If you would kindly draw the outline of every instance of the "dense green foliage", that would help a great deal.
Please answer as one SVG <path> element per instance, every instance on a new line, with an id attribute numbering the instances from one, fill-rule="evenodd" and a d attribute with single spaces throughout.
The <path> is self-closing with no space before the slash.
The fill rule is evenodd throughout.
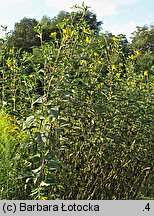
<path id="1" fill-rule="evenodd" d="M 23 18 L 20 22 L 15 24 L 14 30 L 10 36 L 8 42 L 9 45 L 17 48 L 21 48 L 26 51 L 31 51 L 33 46 L 38 46 L 40 45 L 40 41 L 38 39 L 34 30 L 35 27 L 37 26 L 38 22 L 34 19 Z"/>
<path id="2" fill-rule="evenodd" d="M 0 49 L 1 85 L 1 104 L 0 143 L 2 150 L 2 155 L 0 159 L 1 168 L 0 181 L 1 199 L 147 199 L 154 198 L 153 183 L 153 142 L 154 108 L 153 99 L 154 95 L 153 70 L 147 66 L 145 70 L 141 65 L 142 53 L 135 49 L 131 51 L 125 36 L 113 37 L 108 37 L 103 34 L 96 34 L 95 30 L 90 28 L 84 17 L 86 11 L 84 7 L 80 12 L 81 16 L 80 23 L 73 25 L 76 13 L 72 14 L 72 22 L 66 19 L 58 24 L 60 41 L 57 37 L 57 32 L 51 31 L 52 40 L 33 48 L 32 52 L 21 52 L 6 45 L 5 40 Z M 43 31 L 39 28 L 35 28 L 41 41 Z M 137 70 L 137 64 L 142 70 Z"/>
<path id="3" fill-rule="evenodd" d="M 152 53 L 153 55 L 154 53 L 154 25 L 149 26 L 145 25 L 143 27 L 139 27 L 139 26 L 136 27 L 136 31 L 133 33 L 131 39 L 132 37 L 132 43 L 133 47 L 134 47 L 139 50 L 143 53 L 148 52 L 148 51 Z"/>
<path id="4" fill-rule="evenodd" d="M 24 152 L 23 150 L 26 143 L 25 144 L 26 138 L 24 132 L 21 132 L 21 129 L 14 118 L 9 116 L 4 111 L 0 113 L 0 150 L 1 148 L 0 157 L 0 184 L 1 188 L 0 195 L 1 198 L 10 199 L 22 198 L 22 195 L 24 198 L 24 194 L 22 192 L 21 187 L 24 187 L 24 182 L 23 182 L 21 174 L 24 174 L 25 171 L 23 166 L 24 164 Z"/>
<path id="5" fill-rule="evenodd" d="M 136 64 L 136 72 L 140 73 L 146 70 L 151 70 L 151 72 L 154 72 L 154 67 L 153 69 L 154 61 L 154 25 L 148 26 L 146 25 L 142 27 L 137 27 L 135 33 L 134 31 L 131 38 L 132 40 L 131 45 L 129 46 L 133 47 L 131 48 L 137 50 L 143 54 L 137 59 Z"/>

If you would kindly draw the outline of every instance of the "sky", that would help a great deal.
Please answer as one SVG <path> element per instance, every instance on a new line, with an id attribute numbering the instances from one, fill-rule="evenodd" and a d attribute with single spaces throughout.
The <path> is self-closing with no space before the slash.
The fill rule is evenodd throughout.
<path id="1" fill-rule="evenodd" d="M 89 11 L 91 11 L 97 15 L 97 20 L 103 22 L 102 29 L 104 32 L 107 31 L 111 32 L 116 35 L 121 34 L 125 34 L 128 39 L 133 31 L 134 33 L 136 26 L 140 26 L 154 24 L 154 1 L 152 0 L 0 0 L 0 26 L 8 26 L 8 30 L 13 30 L 15 23 L 20 21 L 24 17 L 30 18 L 34 18 L 41 21 L 42 16 L 46 15 L 52 18 L 57 15 L 60 11 L 64 10 L 70 12 L 72 11 L 71 8 L 73 5 L 77 5 L 81 6 L 83 1 L 84 1 L 85 5 L 90 7 Z M 2 36 L 2 32 L 0 29 L 0 37 Z"/>

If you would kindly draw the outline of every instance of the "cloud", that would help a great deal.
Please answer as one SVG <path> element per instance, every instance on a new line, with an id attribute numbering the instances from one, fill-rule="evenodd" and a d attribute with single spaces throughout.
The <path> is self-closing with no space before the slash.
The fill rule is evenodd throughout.
<path id="1" fill-rule="evenodd" d="M 128 5 L 136 3 L 138 0 L 116 0 L 114 1 L 118 3 L 116 4 L 127 5 Z"/>
<path id="2" fill-rule="evenodd" d="M 132 20 L 130 21 L 124 25 L 118 25 L 116 24 L 108 26 L 108 28 L 111 30 L 109 31 L 116 35 L 120 34 L 124 34 L 125 35 L 129 38 L 130 38 L 132 32 L 134 32 L 136 28 L 137 24 L 134 20 Z"/>
<path id="3" fill-rule="evenodd" d="M 26 8 L 30 8 L 33 0 L 0 0 L 0 6 L 1 4 L 0 11 L 0 26 L 8 26 L 8 30 L 9 32 L 12 28 L 13 30 L 14 23 L 22 18 L 24 17 L 22 16 L 26 16 L 25 11 L 28 9 Z M 0 27 L 0 37 L 4 35 Z"/>
<path id="4" fill-rule="evenodd" d="M 0 25 L 7 25 L 9 26 L 9 30 L 13 28 L 15 22 L 17 22 L 25 16 L 26 17 L 37 17 L 38 12 L 40 17 L 42 12 L 43 14 L 43 11 L 49 11 L 47 12 L 48 14 L 50 10 L 54 15 L 54 11 L 57 15 L 60 10 L 71 11 L 72 6 L 77 4 L 77 5 L 81 6 L 84 1 L 85 5 L 89 6 L 91 11 L 93 11 L 97 16 L 98 20 L 104 20 L 105 16 L 106 17 L 108 18 L 113 17 L 114 20 L 114 15 L 119 15 L 120 11 L 120 6 L 126 7 L 134 4 L 140 0 L 36 0 L 0 0 L 0 6 L 1 4 L 0 13 Z M 111 27 L 114 29 L 119 29 L 119 25 L 115 25 Z M 123 30 L 125 27 L 125 31 L 126 33 L 126 28 L 124 25 Z M 130 23 L 130 27 L 131 26 L 132 29 L 132 25 Z M 35 11 L 35 6 L 37 7 Z M 43 6 L 45 7 L 41 7 L 41 5 Z M 37 3 L 38 5 L 35 4 Z"/>
<path id="5" fill-rule="evenodd" d="M 96 13 L 99 19 L 101 19 L 105 16 L 109 16 L 114 15 L 118 13 L 118 9 L 120 5 L 130 5 L 136 3 L 138 0 L 101 0 L 84 0 L 85 6 L 86 5 L 92 7 L 89 9 L 95 12 L 93 13 Z M 70 8 L 74 5 L 76 4 L 81 6 L 83 1 L 83 0 L 55 0 L 45 0 L 45 4 L 49 7 L 54 8 L 57 10 L 63 10 L 70 11 Z"/>
<path id="6" fill-rule="evenodd" d="M 89 9 L 95 12 L 93 13 L 96 13 L 98 17 L 101 16 L 107 16 L 112 15 L 116 13 L 116 8 L 115 4 L 110 1 L 98 0 L 85 0 L 84 2 L 86 6 L 92 7 Z M 61 10 L 71 11 L 71 7 L 77 4 L 77 5 L 81 6 L 83 1 L 84 0 L 64 0 L 66 1 L 58 0 L 45 0 L 45 2 L 48 7 L 55 8 L 55 9 L 60 11 Z"/>
<path id="7" fill-rule="evenodd" d="M 4 4 L 12 4 L 23 3 L 31 1 L 29 0 L 4 0 L 6 1 L 1 0 L 0 1 L 0 2 L 2 5 Z M 1 2 L 3 1 L 3 3 Z M 32 0 L 32 1 L 33 1 L 34 0 Z M 9 6 L 10 5 L 8 5 L 8 6 Z"/>
<path id="8" fill-rule="evenodd" d="M 0 0 L 1 8 L 8 8 L 13 7 L 14 8 L 21 5 L 21 4 L 25 3 L 29 3 L 31 1 L 29 0 L 3 0 L 5 1 L 1 0 Z"/>

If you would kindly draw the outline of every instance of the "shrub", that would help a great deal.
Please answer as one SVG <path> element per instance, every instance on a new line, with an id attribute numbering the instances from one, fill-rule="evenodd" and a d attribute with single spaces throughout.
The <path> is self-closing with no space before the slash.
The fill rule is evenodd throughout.
<path id="1" fill-rule="evenodd" d="M 0 193 L 1 199 L 11 199 L 22 198 L 24 194 L 24 182 L 21 178 L 21 174 L 24 172 L 23 167 L 23 161 L 22 154 L 20 151 L 24 144 L 26 138 L 25 134 L 20 131 L 20 127 L 17 123 L 16 119 L 12 117 L 2 110 L 0 113 L 0 146 L 1 150 L 0 157 L 0 186 L 1 190 Z"/>
<path id="2" fill-rule="evenodd" d="M 82 19 L 79 25 L 74 26 L 66 21 L 59 23 L 58 27 L 62 37 L 60 41 L 56 38 L 56 34 L 51 33 L 55 41 L 43 44 L 40 48 L 34 48 L 34 54 L 24 53 L 19 57 L 18 51 L 13 53 L 9 50 L 3 62 L 3 72 L 2 101 L 7 101 L 6 108 L 10 113 L 16 115 L 21 133 L 27 136 L 25 145 L 19 145 L 22 152 L 14 154 L 12 158 L 21 158 L 13 163 L 8 163 L 8 171 L 18 164 L 25 168 L 19 169 L 22 180 L 17 186 L 24 188 L 22 192 L 26 199 L 135 199 L 154 197 L 152 188 L 153 178 L 152 146 L 153 142 L 153 106 L 153 76 L 147 72 L 141 73 L 136 72 L 136 67 L 137 54 L 131 54 L 127 56 L 122 51 L 120 38 L 112 37 L 109 42 L 103 35 L 96 35 Z M 11 128 L 4 137 L 10 147 L 14 141 L 13 147 L 21 142 L 10 137 Z M 10 191 L 15 187 L 17 178 L 8 187 Z M 8 159 L 12 155 L 8 147 Z M 16 193 L 16 198 L 20 198 L 20 194 Z"/>

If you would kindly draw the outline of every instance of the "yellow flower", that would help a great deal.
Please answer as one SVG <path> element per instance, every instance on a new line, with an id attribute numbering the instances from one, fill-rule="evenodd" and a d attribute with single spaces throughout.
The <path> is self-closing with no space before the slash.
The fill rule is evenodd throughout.
<path id="1" fill-rule="evenodd" d="M 63 33 L 68 35 L 72 35 L 70 34 L 72 33 L 70 29 L 63 29 Z"/>
<path id="2" fill-rule="evenodd" d="M 68 29 L 67 31 L 67 29 L 63 29 L 63 33 L 66 34 L 67 34 Z"/>
<path id="3" fill-rule="evenodd" d="M 119 39 L 113 36 L 113 38 L 112 36 L 113 41 L 118 42 L 119 40 Z"/>
<path id="4" fill-rule="evenodd" d="M 63 59 L 63 60 L 67 60 L 67 59 L 66 55 Z"/>
<path id="5" fill-rule="evenodd" d="M 14 50 L 12 49 L 11 49 L 8 51 L 12 54 L 14 54 Z"/>
<path id="6" fill-rule="evenodd" d="M 29 78 L 33 78 L 33 75 L 31 74 L 30 73 Z"/>
<path id="7" fill-rule="evenodd" d="M 94 52 L 94 56 L 96 56 L 96 57 L 100 55 L 96 52 Z"/>
<path id="8" fill-rule="evenodd" d="M 116 73 L 116 77 L 119 78 L 120 78 L 120 73 Z"/>
<path id="9" fill-rule="evenodd" d="M 137 57 L 136 56 L 132 54 L 133 55 L 129 55 L 128 58 L 132 60 L 133 60 Z"/>
<path id="10" fill-rule="evenodd" d="M 91 43 L 91 39 L 88 37 L 86 37 L 86 43 L 90 43 L 89 44 Z"/>
<path id="11" fill-rule="evenodd" d="M 87 30 L 84 26 L 83 31 L 84 33 L 89 34 L 88 28 Z"/>
<path id="12" fill-rule="evenodd" d="M 69 29 L 63 29 L 63 35 L 65 39 L 71 39 L 69 38 L 73 35 L 74 31 L 72 31 Z"/>
<path id="13" fill-rule="evenodd" d="M 104 83 L 102 82 L 98 84 L 97 87 L 100 88 L 104 86 Z"/>
<path id="14" fill-rule="evenodd" d="M 98 64 L 102 64 L 102 61 L 98 60 Z"/>
<path id="15" fill-rule="evenodd" d="M 44 196 L 40 197 L 40 200 L 48 200 L 48 197 L 42 197 Z"/>
<path id="16" fill-rule="evenodd" d="M 85 60 L 81 60 L 81 64 L 86 64 L 88 62 Z"/>
<path id="17" fill-rule="evenodd" d="M 144 76 L 148 76 L 148 71 L 146 71 L 148 70 L 144 71 Z"/>
<path id="18" fill-rule="evenodd" d="M 11 65 L 11 61 L 12 60 L 8 59 L 6 61 L 7 66 L 10 67 Z"/>
<path id="19" fill-rule="evenodd" d="M 112 70 L 116 70 L 116 65 L 112 65 Z"/>
<path id="20" fill-rule="evenodd" d="M 52 32 L 50 35 L 54 37 L 55 37 L 57 33 L 56 32 Z"/>
<path id="21" fill-rule="evenodd" d="M 125 65 L 123 63 L 119 63 L 119 66 L 122 67 Z"/>
<path id="22" fill-rule="evenodd" d="M 141 54 L 141 52 L 140 51 L 136 51 L 136 56 L 142 55 Z"/>

